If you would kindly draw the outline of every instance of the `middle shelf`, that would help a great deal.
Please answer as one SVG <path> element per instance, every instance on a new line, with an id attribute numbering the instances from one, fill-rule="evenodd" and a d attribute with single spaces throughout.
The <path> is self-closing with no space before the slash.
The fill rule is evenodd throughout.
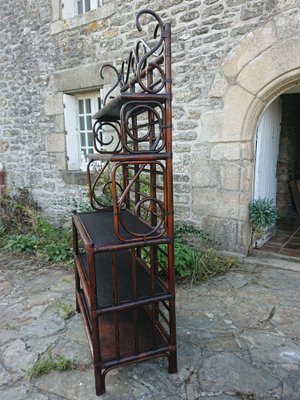
<path id="1" fill-rule="evenodd" d="M 111 309 L 117 309 L 130 308 L 138 303 L 145 304 L 149 302 L 167 300 L 172 298 L 165 285 L 152 270 L 152 273 L 142 261 L 136 258 L 135 249 L 131 251 L 126 250 L 115 252 L 115 258 L 113 262 L 114 255 L 108 252 L 96 254 L 93 267 L 96 276 L 96 280 L 95 284 L 96 288 L 97 309 L 101 310 L 101 314 L 111 311 Z M 82 282 L 89 282 L 89 267 L 86 254 L 80 253 L 76 258 L 76 267 Z M 89 290 L 89 284 L 83 286 L 84 293 Z"/>

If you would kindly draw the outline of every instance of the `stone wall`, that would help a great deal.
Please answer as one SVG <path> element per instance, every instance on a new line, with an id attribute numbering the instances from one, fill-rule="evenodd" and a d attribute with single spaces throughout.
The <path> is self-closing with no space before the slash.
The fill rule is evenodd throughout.
<path id="1" fill-rule="evenodd" d="M 299 0 L 201 0 L 158 0 L 151 2 L 151 8 L 159 13 L 163 19 L 171 22 L 173 39 L 174 123 L 174 185 L 176 218 L 191 221 L 209 231 L 226 250 L 246 253 L 250 242 L 250 231 L 248 221 L 248 204 L 252 196 L 253 158 L 253 141 L 258 117 L 266 104 L 283 89 L 283 81 L 276 82 L 277 77 L 294 70 L 294 75 L 285 82 L 286 86 L 294 84 L 299 77 L 295 65 L 300 65 L 299 47 L 295 41 L 299 34 Z M 43 208 L 45 214 L 57 222 L 69 209 L 68 202 L 84 190 L 82 185 L 70 184 L 63 178 L 66 167 L 66 154 L 62 94 L 86 88 L 98 87 L 101 83 L 97 73 L 99 66 L 105 62 L 120 61 L 132 46 L 137 35 L 134 23 L 134 12 L 149 5 L 149 0 L 103 0 L 103 7 L 84 15 L 62 21 L 58 0 L 0 0 L 0 136 L 0 160 L 7 170 L 9 187 L 28 185 Z M 286 52 L 294 48 L 291 62 Z"/>

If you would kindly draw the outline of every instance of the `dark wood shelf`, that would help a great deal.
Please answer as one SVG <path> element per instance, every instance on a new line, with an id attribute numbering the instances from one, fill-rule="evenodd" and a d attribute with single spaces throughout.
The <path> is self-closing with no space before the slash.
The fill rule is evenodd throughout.
<path id="1" fill-rule="evenodd" d="M 164 152 L 160 153 L 155 152 L 150 150 L 144 153 L 135 154 L 131 153 L 120 153 L 112 154 L 107 152 L 99 153 L 88 154 L 87 157 L 89 160 L 100 161 L 107 161 L 114 162 L 125 161 L 129 163 L 138 161 L 145 162 L 155 160 L 161 160 L 172 159 L 172 154 Z"/>
<path id="2" fill-rule="evenodd" d="M 120 327 L 119 328 L 120 334 L 119 338 L 120 356 L 117 354 L 116 347 L 115 332 L 116 328 L 115 319 L 115 315 L 111 314 L 104 315 L 99 318 L 99 328 L 100 344 L 102 359 L 104 366 L 108 366 L 109 362 L 115 360 L 121 361 L 123 358 L 153 350 L 169 350 L 169 346 L 167 340 L 156 327 L 153 331 L 153 322 L 143 307 L 139 307 L 134 310 L 129 310 L 118 313 Z M 134 315 L 135 311 L 138 322 L 137 330 L 138 334 L 135 338 Z M 136 350 L 135 348 L 135 340 L 138 345 Z"/>
<path id="3" fill-rule="evenodd" d="M 120 112 L 123 105 L 128 104 L 128 102 L 133 102 L 141 108 L 140 112 L 138 114 L 142 112 L 142 108 L 143 104 L 148 105 L 152 102 L 165 103 L 166 100 L 170 98 L 170 95 L 166 93 L 153 94 L 137 93 L 130 93 L 122 93 L 114 99 L 110 101 L 95 114 L 93 115 L 93 119 L 96 119 L 97 121 L 114 122 L 120 120 Z M 130 104 L 127 108 L 130 109 Z"/>
<path id="4" fill-rule="evenodd" d="M 168 335 L 159 322 L 154 319 L 153 307 L 156 305 L 149 306 L 140 306 L 133 309 L 105 314 L 98 317 L 99 342 L 101 358 L 101 367 L 108 368 L 124 365 L 139 360 L 144 360 L 153 358 L 159 356 L 165 356 L 170 349 Z M 83 292 L 78 292 L 77 296 L 81 312 L 83 316 L 91 350 L 92 350 L 91 323 L 88 306 Z"/>
<path id="5" fill-rule="evenodd" d="M 107 252 L 96 254 L 94 266 L 96 273 L 96 279 L 97 307 L 99 310 L 99 314 L 110 311 L 114 309 L 123 309 L 133 307 L 142 302 L 146 304 L 153 301 L 170 300 L 172 297 L 163 284 L 157 277 L 152 276 L 146 268 L 141 262 L 137 261 L 135 265 L 135 272 L 132 268 L 133 259 L 131 251 L 126 250 L 116 252 L 115 273 L 115 297 L 117 301 L 114 301 L 114 276 L 112 270 L 112 254 Z M 79 254 L 77 258 L 77 269 L 81 268 L 85 275 L 85 279 L 89 282 L 89 272 L 86 254 Z"/>
<path id="6" fill-rule="evenodd" d="M 78 213 L 73 213 L 73 221 L 79 232 L 85 247 L 87 248 L 92 245 L 95 252 L 100 252 L 125 249 L 133 246 L 132 242 L 123 242 L 117 238 L 114 228 L 113 210 L 102 210 Z M 152 228 L 128 210 L 122 210 L 121 217 L 127 227 L 132 231 L 144 235 L 148 235 L 152 230 Z M 148 244 L 167 243 L 171 240 L 165 236 L 158 237 L 157 232 L 148 236 L 141 236 L 141 238 L 134 243 L 136 246 Z M 120 228 L 120 233 L 125 240 L 129 240 L 134 237 L 131 235 L 122 228 Z"/>

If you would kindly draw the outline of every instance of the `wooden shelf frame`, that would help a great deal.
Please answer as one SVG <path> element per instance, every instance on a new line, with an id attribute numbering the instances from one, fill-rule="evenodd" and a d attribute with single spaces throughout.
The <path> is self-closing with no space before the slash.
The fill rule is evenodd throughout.
<path id="1" fill-rule="evenodd" d="M 147 9 L 139 12 L 136 17 L 137 30 L 142 30 L 141 22 L 149 19 L 157 23 L 151 48 L 142 38 L 138 40 L 135 49 L 130 52 L 127 63 L 123 63 L 119 71 L 113 66 L 106 65 L 101 69 L 110 68 L 116 73 L 117 82 L 105 97 L 104 107 L 93 116 L 96 120 L 93 130 L 95 154 L 91 155 L 87 170 L 91 206 L 95 210 L 88 212 L 74 212 L 72 219 L 75 268 L 76 308 L 82 315 L 93 359 L 96 391 L 97 396 L 105 393 L 105 376 L 112 368 L 160 357 L 167 357 L 169 374 L 177 371 L 174 259 L 174 221 L 172 175 L 172 121 L 171 32 L 169 23 L 164 23 L 156 13 Z M 111 92 L 119 85 L 119 95 L 111 101 Z"/>

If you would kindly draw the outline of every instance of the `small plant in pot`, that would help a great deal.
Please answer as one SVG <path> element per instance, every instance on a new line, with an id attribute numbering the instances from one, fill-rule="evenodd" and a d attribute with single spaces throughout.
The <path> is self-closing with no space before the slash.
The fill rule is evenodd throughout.
<path id="1" fill-rule="evenodd" d="M 272 200 L 265 198 L 259 198 L 252 201 L 249 205 L 249 218 L 252 225 L 253 233 L 253 247 L 260 247 L 265 241 L 260 240 L 265 236 L 268 229 L 273 228 L 278 218 L 278 211 Z"/>

